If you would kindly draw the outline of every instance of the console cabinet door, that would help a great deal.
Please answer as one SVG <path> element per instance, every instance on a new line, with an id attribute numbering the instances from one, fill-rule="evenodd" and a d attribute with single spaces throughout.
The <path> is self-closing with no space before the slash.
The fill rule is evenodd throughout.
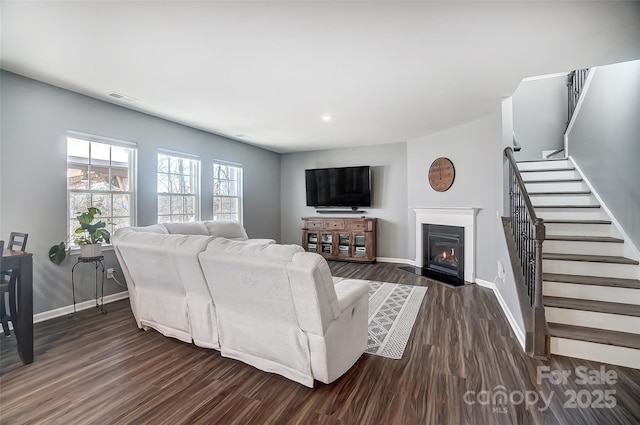
<path id="1" fill-rule="evenodd" d="M 320 238 L 319 232 L 311 231 L 303 231 L 303 237 L 302 246 L 305 251 L 317 253 L 321 252 L 321 244 L 319 244 Z"/>
<path id="2" fill-rule="evenodd" d="M 347 258 L 352 256 L 353 236 L 351 232 L 336 232 L 338 240 L 338 256 Z"/>

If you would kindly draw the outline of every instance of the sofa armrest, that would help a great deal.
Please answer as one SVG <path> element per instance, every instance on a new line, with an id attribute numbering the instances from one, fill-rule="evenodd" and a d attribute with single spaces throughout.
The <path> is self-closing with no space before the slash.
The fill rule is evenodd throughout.
<path id="1" fill-rule="evenodd" d="M 338 282 L 335 286 L 336 295 L 339 303 L 341 313 L 353 306 L 364 297 L 368 296 L 369 286 L 368 281 L 351 279 L 345 279 Z"/>
<path id="2" fill-rule="evenodd" d="M 276 241 L 273 239 L 248 239 L 244 242 L 250 243 L 263 244 L 276 244 Z"/>

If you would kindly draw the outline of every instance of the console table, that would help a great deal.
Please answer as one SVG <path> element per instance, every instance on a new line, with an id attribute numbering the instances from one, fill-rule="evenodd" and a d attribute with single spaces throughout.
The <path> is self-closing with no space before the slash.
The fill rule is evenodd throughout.
<path id="1" fill-rule="evenodd" d="M 33 340 L 33 269 L 32 254 L 22 251 L 3 249 L 2 256 L 2 265 L 4 269 L 18 270 L 19 274 L 17 284 L 17 318 L 14 318 L 14 333 L 16 337 L 17 347 L 19 356 L 23 364 L 27 364 L 32 363 L 34 359 Z"/>
<path id="2" fill-rule="evenodd" d="M 364 217 L 356 218 L 312 218 L 303 218 L 302 239 L 302 246 L 306 251 L 318 253 L 331 260 L 362 262 L 374 262 L 376 258 L 376 245 L 377 219 Z"/>
<path id="3" fill-rule="evenodd" d="M 107 314 L 107 312 L 104 308 L 104 274 L 105 270 L 104 263 L 104 254 L 96 257 L 79 257 L 72 269 L 72 285 L 73 307 L 73 312 L 67 317 L 73 317 L 76 313 L 76 304 L 77 302 L 75 292 L 75 288 L 74 273 L 77 266 L 81 264 L 93 264 L 95 268 L 95 296 L 96 308 L 100 308 L 102 315 Z M 98 305 L 98 270 L 101 270 L 101 301 Z"/>

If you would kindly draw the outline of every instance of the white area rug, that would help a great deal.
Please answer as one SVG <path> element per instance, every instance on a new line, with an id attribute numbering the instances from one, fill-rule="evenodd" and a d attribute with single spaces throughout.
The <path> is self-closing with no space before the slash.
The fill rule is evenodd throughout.
<path id="1" fill-rule="evenodd" d="M 370 281 L 368 314 L 368 345 L 365 352 L 394 359 L 401 359 L 423 299 L 427 291 L 427 287 Z"/>

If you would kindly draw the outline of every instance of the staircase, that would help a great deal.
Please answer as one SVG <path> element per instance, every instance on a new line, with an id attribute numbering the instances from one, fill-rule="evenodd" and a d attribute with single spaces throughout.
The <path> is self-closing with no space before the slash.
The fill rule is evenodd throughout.
<path id="1" fill-rule="evenodd" d="M 569 159 L 549 159 L 545 160 L 517 162 L 518 167 L 537 216 L 543 219 L 546 229 L 542 259 L 543 301 L 550 337 L 550 353 L 640 369 L 640 266 L 636 254 L 622 236 Z"/>

